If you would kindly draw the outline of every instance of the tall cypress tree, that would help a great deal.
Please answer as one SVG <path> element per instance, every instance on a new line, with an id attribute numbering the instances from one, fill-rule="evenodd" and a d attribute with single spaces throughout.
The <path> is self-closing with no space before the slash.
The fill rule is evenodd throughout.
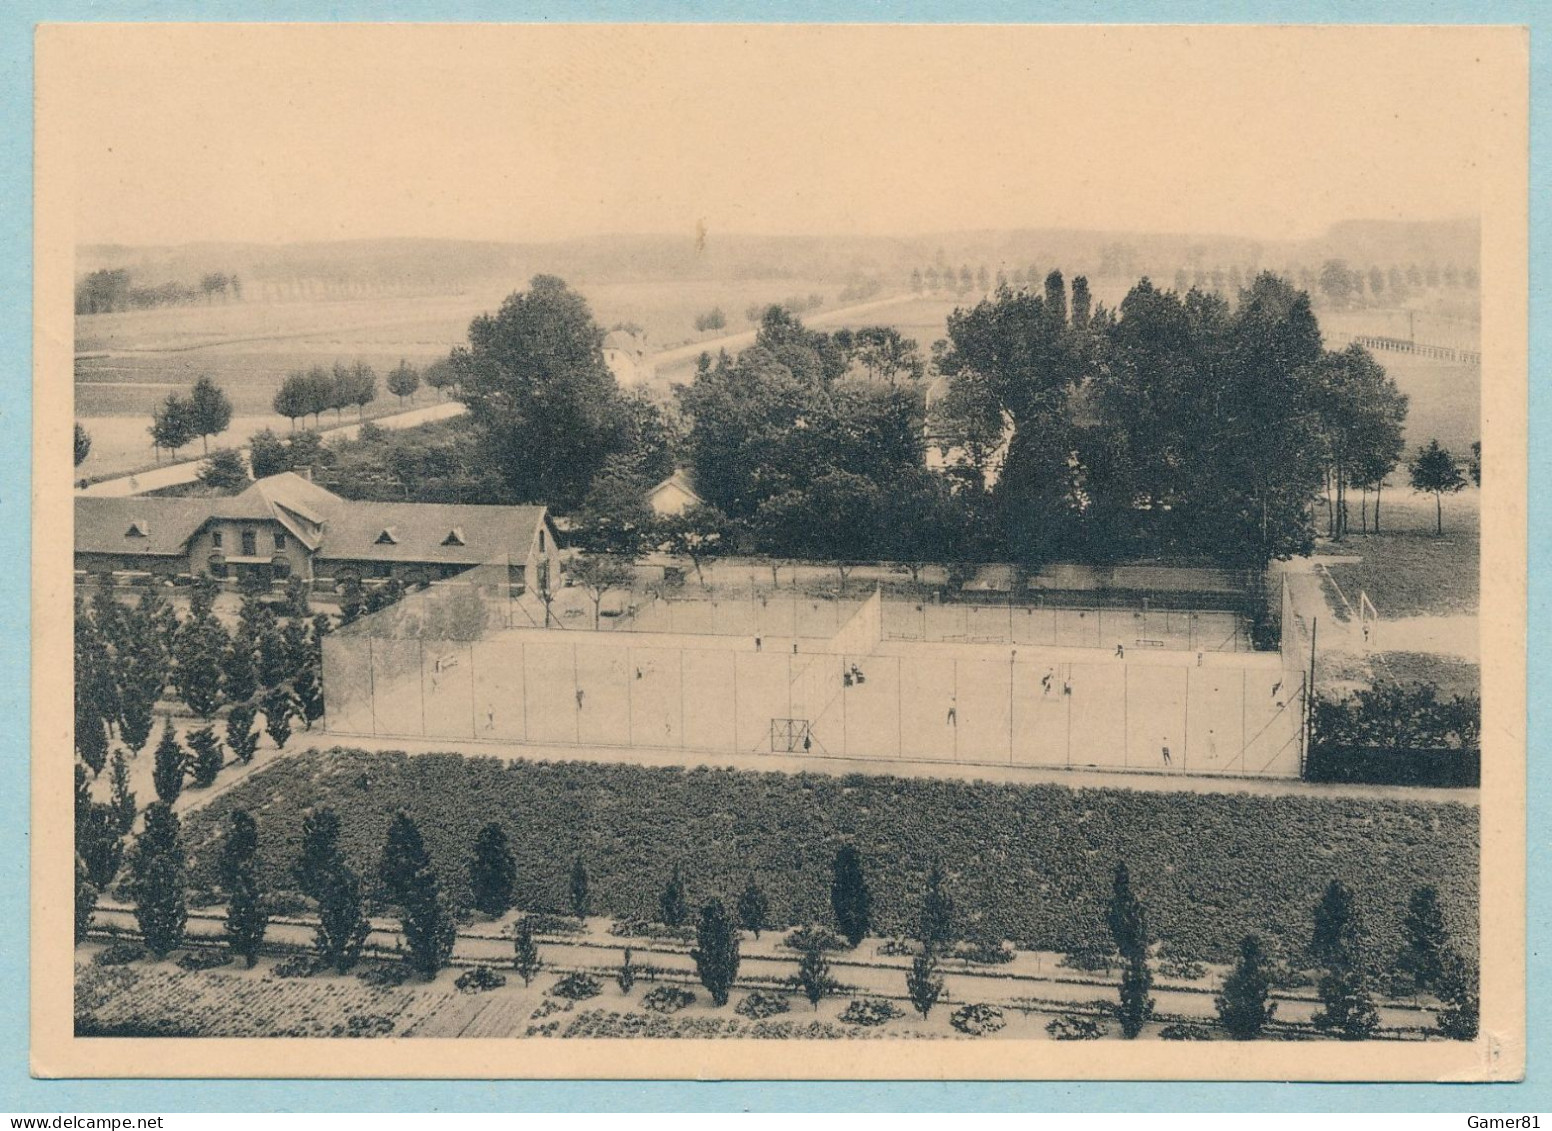
<path id="1" fill-rule="evenodd" d="M 573 913 L 579 919 L 586 918 L 589 906 L 589 875 L 580 853 L 573 860 L 570 876 L 570 893 Z"/>
<path id="2" fill-rule="evenodd" d="M 228 944 L 233 953 L 243 958 L 250 969 L 254 966 L 268 925 L 268 917 L 256 867 L 258 838 L 256 822 L 246 810 L 237 809 L 231 814 L 219 866 L 228 901 L 228 911 L 225 923 Z"/>
<path id="3" fill-rule="evenodd" d="M 331 871 L 343 864 L 339 841 L 341 823 L 337 811 L 326 806 L 304 815 L 301 850 L 293 869 L 293 876 L 298 890 L 316 899 L 321 898 L 325 880 Z"/>
<path id="4" fill-rule="evenodd" d="M 925 1020 L 942 993 L 944 984 L 936 952 L 929 943 L 922 953 L 914 957 L 911 967 L 906 976 L 907 991 L 914 1007 Z"/>
<path id="5" fill-rule="evenodd" d="M 935 860 L 928 874 L 923 902 L 920 940 L 929 948 L 946 947 L 954 941 L 954 902 L 947 888 L 947 881 L 939 862 Z"/>
<path id="6" fill-rule="evenodd" d="M 319 921 L 315 936 L 315 946 L 321 959 L 341 974 L 348 972 L 357 962 L 370 929 L 369 924 L 362 911 L 359 878 L 343 862 L 335 861 L 317 879 L 319 906 Z"/>
<path id="7" fill-rule="evenodd" d="M 711 995 L 715 1005 L 721 1006 L 726 1004 L 740 964 L 740 945 L 738 933 L 719 899 L 712 899 L 702 909 L 697 934 L 697 945 L 692 954 L 700 980 Z"/>
<path id="8" fill-rule="evenodd" d="M 74 942 L 78 944 L 84 941 L 89 930 L 96 905 L 99 890 L 92 884 L 84 860 L 78 855 L 75 861 Z"/>
<path id="9" fill-rule="evenodd" d="M 836 852 L 832 865 L 831 902 L 834 915 L 842 933 L 853 947 L 859 944 L 870 928 L 871 896 L 863 873 L 860 853 L 853 845 L 845 844 Z"/>
<path id="10" fill-rule="evenodd" d="M 1215 1004 L 1221 1024 L 1232 1038 L 1238 1040 L 1257 1040 L 1276 1012 L 1276 1003 L 1269 1003 L 1271 981 L 1258 937 L 1252 934 L 1242 939 L 1239 957 L 1234 968 L 1225 980 Z"/>
<path id="11" fill-rule="evenodd" d="M 419 872 L 429 866 L 430 858 L 419 829 L 407 812 L 401 809 L 393 817 L 388 828 L 379 864 L 379 877 L 389 901 L 403 905 L 409 897 Z"/>
<path id="12" fill-rule="evenodd" d="M 1371 1036 L 1380 1023 L 1369 985 L 1360 917 L 1350 892 L 1340 880 L 1332 879 L 1315 910 L 1311 953 L 1324 969 L 1316 989 L 1324 1007 L 1313 1016 L 1317 1028 L 1335 1033 L 1342 1040 L 1363 1040 Z"/>
<path id="13" fill-rule="evenodd" d="M 741 926 L 745 929 L 752 931 L 758 940 L 768 920 L 769 910 L 767 898 L 751 873 L 738 901 L 737 909 Z"/>
<path id="14" fill-rule="evenodd" d="M 516 877 L 516 865 L 505 829 L 497 822 L 491 822 L 482 827 L 477 837 L 469 864 L 469 873 L 474 907 L 493 918 L 503 914 L 512 906 Z"/>
<path id="15" fill-rule="evenodd" d="M 165 721 L 163 733 L 154 752 L 153 783 L 159 800 L 169 806 L 175 803 L 180 796 L 188 766 L 188 756 L 179 744 L 170 717 Z"/>
<path id="16" fill-rule="evenodd" d="M 158 802 L 148 806 L 145 815 L 145 826 L 132 852 L 130 894 L 135 904 L 135 916 L 148 949 L 158 958 L 163 958 L 182 942 L 188 917 L 186 899 L 186 864 L 177 817 L 166 803 Z"/>
<path id="17" fill-rule="evenodd" d="M 539 952 L 535 943 L 531 918 L 525 915 L 516 924 L 514 934 L 514 951 L 513 966 L 515 971 L 523 980 L 525 986 L 529 985 L 543 965 Z"/>
<path id="18" fill-rule="evenodd" d="M 1124 1036 L 1130 1039 L 1137 1037 L 1153 1012 L 1154 1002 L 1149 995 L 1152 983 L 1152 974 L 1148 964 L 1149 938 L 1145 909 L 1131 889 L 1128 869 L 1124 863 L 1118 863 L 1113 878 L 1113 892 L 1106 920 L 1123 961 L 1118 1015 Z"/>
<path id="19" fill-rule="evenodd" d="M 685 885 L 680 866 L 676 864 L 672 870 L 671 875 L 660 895 L 659 901 L 660 917 L 662 922 L 669 927 L 681 927 L 689 917 L 689 910 Z"/>
<path id="20" fill-rule="evenodd" d="M 447 964 L 452 954 L 456 939 L 456 926 L 443 898 L 438 879 L 428 860 L 410 876 L 405 886 L 402 900 L 404 911 L 401 924 L 412 966 L 428 980 Z"/>
<path id="21" fill-rule="evenodd" d="M 1442 964 L 1449 947 L 1449 939 L 1436 889 L 1430 885 L 1416 888 L 1411 895 L 1402 925 L 1405 942 L 1399 965 L 1410 973 L 1419 988 L 1430 989 L 1436 985 L 1442 973 Z"/>

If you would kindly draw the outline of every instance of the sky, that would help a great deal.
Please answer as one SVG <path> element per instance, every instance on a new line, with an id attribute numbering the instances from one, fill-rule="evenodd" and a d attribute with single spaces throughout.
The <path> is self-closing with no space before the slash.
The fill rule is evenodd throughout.
<path id="1" fill-rule="evenodd" d="M 61 176 L 40 189 L 40 204 L 72 209 L 77 243 L 279 242 L 389 237 L 544 240 L 613 232 L 910 235 L 942 231 L 1047 227 L 1231 234 L 1260 239 L 1314 237 L 1339 220 L 1473 218 L 1480 212 L 1483 122 L 1503 109 L 1497 77 L 1523 47 L 1515 31 L 1435 28 L 1086 28 L 1082 27 L 207 25 L 54 25 L 39 32 L 39 132 L 59 141 Z"/>

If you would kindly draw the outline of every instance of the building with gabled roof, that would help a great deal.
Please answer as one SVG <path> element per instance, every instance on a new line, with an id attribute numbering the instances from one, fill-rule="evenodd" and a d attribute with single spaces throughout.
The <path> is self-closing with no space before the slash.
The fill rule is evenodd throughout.
<path id="1" fill-rule="evenodd" d="M 678 515 L 693 506 L 702 504 L 704 500 L 696 491 L 691 473 L 687 469 L 678 468 L 668 477 L 648 490 L 646 494 L 646 501 L 654 513 L 660 515 Z"/>
<path id="2" fill-rule="evenodd" d="M 513 585 L 537 585 L 544 570 L 551 579 L 559 574 L 555 529 L 544 507 L 368 502 L 347 500 L 289 471 L 257 481 L 236 496 L 208 498 L 76 497 L 75 569 L 88 573 L 131 571 L 166 577 L 210 575 L 221 579 L 257 575 L 268 580 L 356 577 L 428 582 L 452 576 L 476 566 L 507 562 Z"/>

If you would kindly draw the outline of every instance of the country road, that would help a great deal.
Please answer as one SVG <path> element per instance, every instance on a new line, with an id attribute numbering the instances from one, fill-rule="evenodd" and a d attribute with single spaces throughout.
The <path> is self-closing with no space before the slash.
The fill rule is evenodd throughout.
<path id="1" fill-rule="evenodd" d="M 77 495 L 95 497 L 119 497 L 146 493 L 195 481 L 204 460 L 200 458 L 107 479 L 77 490 Z M 457 416 L 465 412 L 465 405 L 456 401 L 445 401 L 405 412 L 378 417 L 366 422 L 387 430 L 401 429 Z M 319 434 L 325 439 L 353 439 L 363 426 L 362 421 L 323 429 Z M 248 458 L 247 446 L 239 450 L 246 462 Z"/>

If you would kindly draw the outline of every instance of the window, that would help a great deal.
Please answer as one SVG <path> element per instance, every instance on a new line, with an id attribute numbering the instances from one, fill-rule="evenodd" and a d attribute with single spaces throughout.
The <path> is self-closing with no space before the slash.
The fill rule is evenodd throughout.
<path id="1" fill-rule="evenodd" d="M 398 540 L 396 536 L 396 527 L 387 527 L 382 530 L 375 540 L 375 544 L 397 544 Z"/>
<path id="2" fill-rule="evenodd" d="M 282 531 L 276 531 L 274 534 L 274 550 L 281 551 L 286 549 L 286 534 Z"/>
<path id="3" fill-rule="evenodd" d="M 218 530 L 212 532 L 212 544 L 214 548 L 219 549 L 223 548 L 223 533 Z"/>
<path id="4" fill-rule="evenodd" d="M 461 527 L 454 527 L 442 541 L 441 545 L 448 546 L 464 546 L 466 543 Z"/>
<path id="5" fill-rule="evenodd" d="M 546 532 L 541 528 L 539 535 L 539 549 L 541 553 L 546 552 Z"/>
<path id="6" fill-rule="evenodd" d="M 256 555 L 256 534 L 252 531 L 241 531 L 241 551 L 243 556 L 251 557 Z"/>
<path id="7" fill-rule="evenodd" d="M 145 538 L 149 536 L 147 524 L 142 520 L 133 520 L 126 532 L 126 537 L 139 538 Z"/>

